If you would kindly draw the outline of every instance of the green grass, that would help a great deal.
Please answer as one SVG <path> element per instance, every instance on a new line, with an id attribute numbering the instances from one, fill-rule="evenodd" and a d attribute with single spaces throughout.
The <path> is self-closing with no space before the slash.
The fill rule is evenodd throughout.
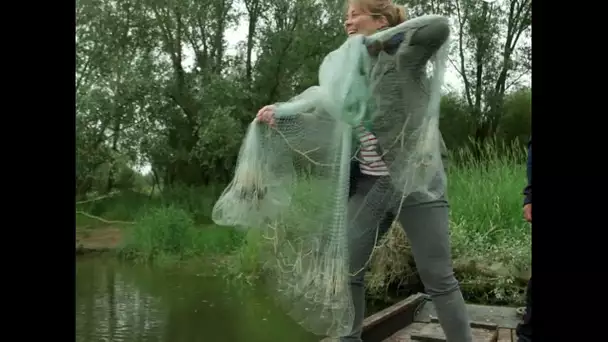
<path id="1" fill-rule="evenodd" d="M 526 183 L 525 149 L 519 144 L 502 145 L 495 142 L 481 146 L 473 146 L 481 156 L 474 158 L 470 148 L 457 151 L 460 162 L 451 167 L 449 179 L 449 196 L 451 208 L 451 228 L 452 246 L 454 258 L 462 264 L 477 265 L 468 270 L 463 266 L 457 274 L 466 297 L 471 301 L 502 304 L 522 304 L 523 274 L 529 273 L 531 265 L 531 226 L 524 221 L 522 212 L 523 198 L 522 191 Z M 483 275 L 480 269 L 491 269 L 497 276 Z"/>
<path id="2" fill-rule="evenodd" d="M 487 302 L 516 304 L 520 302 L 522 286 L 517 284 L 516 273 L 529 267 L 531 258 L 531 228 L 522 218 L 522 190 L 525 184 L 525 149 L 518 145 L 503 145 L 492 142 L 485 145 L 460 150 L 453 153 L 448 175 L 448 195 L 450 203 L 452 249 L 455 263 L 462 266 L 455 270 L 468 300 Z M 110 220 L 132 221 L 136 223 L 124 228 L 125 236 L 120 255 L 138 261 L 168 264 L 193 260 L 197 263 L 213 263 L 226 276 L 251 281 L 261 274 L 261 233 L 255 229 L 245 232 L 213 224 L 210 217 L 214 202 L 223 187 L 219 186 L 213 189 L 183 188 L 166 191 L 161 195 L 127 193 L 81 205 L 77 209 Z M 407 239 L 399 229 L 392 229 L 383 241 L 384 245 L 374 255 L 368 289 L 372 296 L 381 297 L 390 285 L 411 276 L 412 270 Z M 310 184 L 297 191 L 297 202 L 315 204 L 310 198 Z M 304 204 L 293 216 L 318 219 Z M 77 225 L 84 225 L 90 228 L 96 225 L 95 220 L 77 215 Z M 493 270 L 496 276 L 479 273 L 480 268 Z M 311 226 L 302 222 L 290 222 L 295 226 Z"/>
<path id="3" fill-rule="evenodd" d="M 121 252 L 122 256 L 140 261 L 181 261 L 191 258 L 212 255 L 230 254 L 240 244 L 244 236 L 233 229 L 223 228 L 213 225 L 206 225 L 196 224 L 191 215 L 185 210 L 174 205 L 155 208 L 150 208 L 142 212 L 136 220 L 135 225 L 127 232 Z"/>
<path id="4" fill-rule="evenodd" d="M 451 208 L 452 240 L 454 254 L 460 257 L 469 257 L 492 262 L 497 262 L 522 266 L 530 263 L 531 238 L 530 225 L 523 220 L 522 211 L 522 191 L 525 185 L 525 158 L 515 151 L 521 151 L 520 146 L 512 146 L 509 151 L 498 156 L 494 145 L 486 145 L 481 149 L 483 162 L 479 162 L 472 158 L 469 150 L 460 151 L 462 162 L 456 165 L 450 170 L 449 183 L 449 196 Z"/>
<path id="5" fill-rule="evenodd" d="M 218 226 L 212 223 L 210 215 L 217 189 L 213 188 L 187 188 L 183 187 L 166 191 L 152 195 L 134 192 L 125 192 L 77 205 L 77 210 L 102 219 L 106 222 L 81 214 L 76 214 L 76 231 L 86 232 L 111 226 L 123 228 L 124 236 L 118 255 L 139 262 L 150 262 L 167 265 L 202 259 L 209 261 L 212 256 L 232 254 L 242 244 L 245 234 L 232 228 Z M 122 220 L 132 224 L 121 224 Z"/>

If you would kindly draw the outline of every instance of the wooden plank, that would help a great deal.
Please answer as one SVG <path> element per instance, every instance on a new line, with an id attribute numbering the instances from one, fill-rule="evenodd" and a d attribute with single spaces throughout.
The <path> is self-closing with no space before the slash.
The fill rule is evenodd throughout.
<path id="1" fill-rule="evenodd" d="M 498 325 L 494 323 L 481 322 L 475 321 L 471 321 L 470 324 L 471 328 L 475 328 L 491 330 L 496 330 L 498 329 Z M 430 317 L 430 323 L 435 323 L 439 324 L 439 321 L 437 317 L 431 316 Z"/>
<path id="2" fill-rule="evenodd" d="M 413 322 L 416 313 L 421 306 L 425 305 L 428 299 L 428 295 L 420 293 L 411 296 L 395 304 L 388 308 L 366 318 L 363 324 L 362 340 L 368 342 L 381 342 Z"/>
<path id="3" fill-rule="evenodd" d="M 413 334 L 417 333 L 424 328 L 428 324 L 424 323 L 417 323 L 415 322 L 400 330 L 396 333 L 388 338 L 383 342 L 410 342 L 412 341 L 410 337 L 412 333 Z"/>
<path id="4" fill-rule="evenodd" d="M 466 306 L 470 319 L 475 322 L 493 323 L 503 328 L 515 329 L 520 320 L 516 313 L 516 308 L 512 307 L 501 307 L 470 304 Z M 431 300 L 427 302 L 414 319 L 415 322 L 429 322 L 432 316 L 436 317 L 437 316 L 435 308 Z"/>
<path id="5" fill-rule="evenodd" d="M 422 293 L 418 293 L 407 298 L 364 319 L 363 326 L 362 339 L 367 342 L 381 342 L 409 324 L 413 322 L 415 314 L 418 310 L 428 299 L 428 295 Z M 337 339 L 325 338 L 321 342 L 337 341 Z"/>
<path id="6" fill-rule="evenodd" d="M 517 339 L 516 330 L 514 329 L 511 330 L 512 336 L 512 341 L 515 342 L 519 339 Z"/>
<path id="7" fill-rule="evenodd" d="M 470 324 L 471 328 L 475 328 L 488 330 L 493 331 L 497 331 L 499 327 L 497 324 L 493 323 L 483 322 L 471 321 Z"/>
<path id="8" fill-rule="evenodd" d="M 416 329 L 418 330 L 409 332 L 409 337 L 411 341 L 432 342 L 446 342 L 447 340 L 443 330 L 439 324 L 435 323 L 426 323 L 423 327 Z M 471 328 L 473 340 L 477 342 L 492 342 L 496 341 L 498 334 L 498 329 Z M 401 332 L 401 336 L 406 332 Z"/>
<path id="9" fill-rule="evenodd" d="M 517 342 L 513 340 L 512 339 L 512 330 L 510 329 L 504 328 L 500 328 L 498 331 L 498 337 L 497 342 Z"/>
<path id="10" fill-rule="evenodd" d="M 410 296 L 404 300 L 397 303 L 366 318 L 364 319 L 363 326 L 363 330 L 371 328 L 380 324 L 387 319 L 407 309 L 411 309 L 412 305 L 416 305 L 428 300 L 428 296 L 421 293 L 420 293 Z"/>
<path id="11" fill-rule="evenodd" d="M 416 333 L 412 333 L 411 336 L 412 341 L 436 342 L 443 342 L 447 341 L 444 334 L 443 330 L 439 324 L 433 323 L 429 323 L 422 329 Z"/>

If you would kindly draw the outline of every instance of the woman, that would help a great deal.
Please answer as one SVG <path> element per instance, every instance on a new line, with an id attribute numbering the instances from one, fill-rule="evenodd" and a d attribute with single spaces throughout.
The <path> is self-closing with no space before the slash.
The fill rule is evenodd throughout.
<path id="1" fill-rule="evenodd" d="M 371 254 L 376 240 L 386 233 L 396 216 L 403 227 L 410 242 L 419 273 L 427 292 L 434 302 L 439 320 L 449 342 L 472 342 L 471 331 L 465 305 L 458 283 L 453 274 L 449 237 L 448 203 L 445 197 L 434 200 L 426 200 L 414 193 L 405 200 L 401 208 L 373 208 L 367 203 L 365 210 L 369 210 L 370 215 L 358 215 L 356 220 L 351 220 L 349 247 L 352 275 L 350 283 L 355 310 L 355 320 L 352 332 L 347 336 L 342 337 L 340 341 L 361 341 L 361 328 L 365 313 L 365 299 L 364 276 L 366 263 Z M 407 32 L 395 36 L 385 44 L 367 47 L 372 57 L 371 85 L 376 107 L 371 128 L 358 127 L 355 132 L 362 142 L 356 165 L 351 168 L 351 192 L 349 200 L 349 213 L 361 207 L 366 197 L 378 180 L 389 176 L 388 161 L 385 155 L 378 152 L 383 146 L 370 145 L 368 141 L 377 141 L 372 133 L 382 125 L 391 125 L 390 120 L 380 121 L 382 114 L 405 110 L 410 119 L 416 120 L 425 114 L 428 93 L 424 88 L 426 74 L 425 69 L 428 60 L 449 37 L 449 26 L 446 19 L 434 17 Z M 349 35 L 360 34 L 368 36 L 382 29 L 395 26 L 405 21 L 405 8 L 395 5 L 389 0 L 349 0 L 345 24 L 345 29 Z M 266 106 L 257 113 L 258 120 L 275 125 L 274 106 Z M 431 186 L 443 192 L 445 185 L 443 177 L 438 176 Z M 376 213 L 381 211 L 385 213 L 379 223 Z M 369 227 L 378 227 L 378 237 L 373 229 Z M 409 95 L 407 101 L 402 97 L 405 92 Z"/>

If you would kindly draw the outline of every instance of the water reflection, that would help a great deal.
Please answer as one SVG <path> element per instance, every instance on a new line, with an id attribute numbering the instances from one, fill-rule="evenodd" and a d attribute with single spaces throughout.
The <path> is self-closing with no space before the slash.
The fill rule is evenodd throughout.
<path id="1" fill-rule="evenodd" d="M 318 341 L 319 339 L 305 332 L 273 305 L 272 301 L 259 293 L 245 292 L 229 288 L 222 281 L 202 277 L 183 271 L 166 271 L 117 262 L 113 259 L 101 259 L 87 258 L 78 260 L 76 264 L 76 342 L 111 341 L 134 341 L 182 342 L 190 341 L 229 342 Z"/>

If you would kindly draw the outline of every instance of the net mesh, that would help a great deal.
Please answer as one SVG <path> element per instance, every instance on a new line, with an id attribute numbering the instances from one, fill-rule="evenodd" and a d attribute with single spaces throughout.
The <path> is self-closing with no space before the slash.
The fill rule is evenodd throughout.
<path id="1" fill-rule="evenodd" d="M 373 67 L 375 57 L 371 57 L 366 46 L 388 40 L 398 33 L 409 34 L 432 20 L 446 20 L 442 17 L 424 16 L 367 37 L 353 35 L 324 59 L 319 72 L 319 85 L 312 87 L 287 102 L 275 104 L 276 123 L 272 128 L 256 121 L 251 123 L 241 149 L 234 177 L 214 207 L 213 218 L 217 224 L 262 230 L 263 244 L 261 257 L 275 296 L 291 316 L 306 329 L 316 334 L 335 337 L 347 335 L 352 330 L 354 311 L 349 284 L 350 275 L 360 271 L 350 263 L 349 250 L 356 250 L 357 236 L 366 235 L 378 237 L 377 226 L 372 225 L 364 231 L 352 232 L 349 227 L 364 215 L 380 221 L 389 211 L 396 215 L 407 197 L 416 196 L 420 200 L 431 200 L 443 195 L 443 187 L 436 187 L 436 180 L 444 177 L 441 156 L 442 141 L 438 126 L 440 93 L 447 54 L 447 42 L 419 65 L 411 64 L 412 73 L 425 72 L 428 60 L 433 68 L 429 75 L 414 75 L 410 77 L 383 78 L 373 74 L 411 66 L 395 57 L 396 62 L 379 71 Z M 380 159 L 386 163 L 389 176 L 378 177 L 373 186 L 356 207 L 349 206 L 351 163 L 361 155 L 355 127 L 369 127 L 378 141 Z"/>

